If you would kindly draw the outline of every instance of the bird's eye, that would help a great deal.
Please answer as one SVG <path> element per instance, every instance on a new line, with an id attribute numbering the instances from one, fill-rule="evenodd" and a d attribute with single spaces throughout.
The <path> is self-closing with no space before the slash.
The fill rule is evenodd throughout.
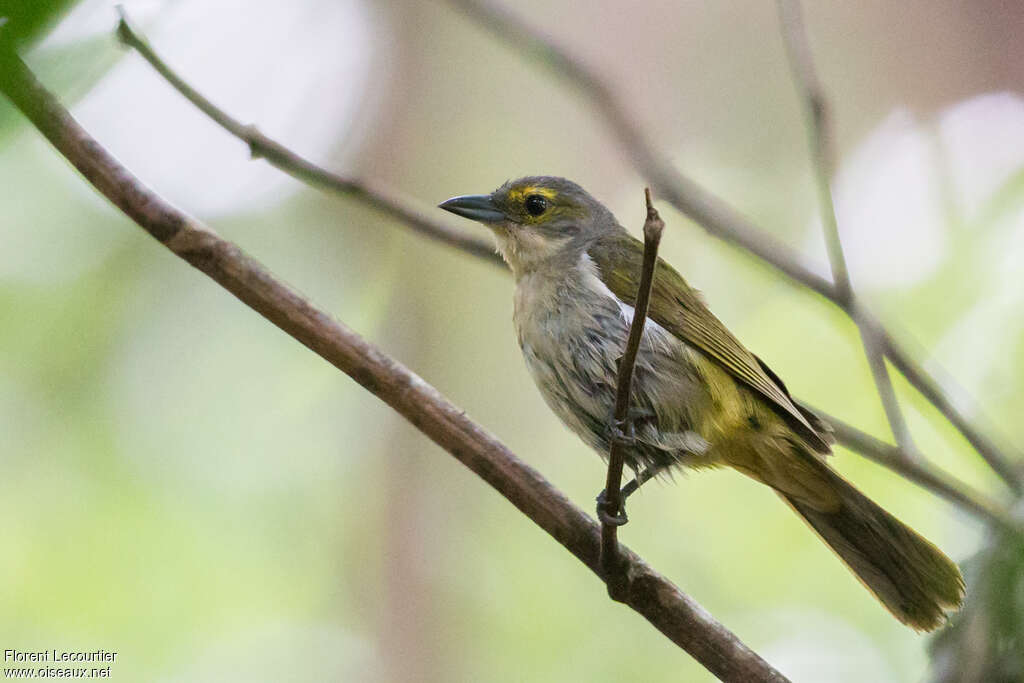
<path id="1" fill-rule="evenodd" d="M 525 199 L 525 208 L 529 214 L 536 217 L 544 213 L 547 209 L 548 203 L 545 197 L 536 194 L 530 195 Z"/>

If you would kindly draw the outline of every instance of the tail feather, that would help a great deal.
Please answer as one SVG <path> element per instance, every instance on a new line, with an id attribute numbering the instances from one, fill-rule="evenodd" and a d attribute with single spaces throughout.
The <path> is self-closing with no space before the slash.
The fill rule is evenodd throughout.
<path id="1" fill-rule="evenodd" d="M 809 525 L 840 558 L 857 577 L 898 620 L 918 630 L 931 631 L 945 623 L 945 611 L 958 609 L 963 602 L 965 590 L 963 579 L 957 566 L 935 546 L 873 502 L 823 463 L 819 462 L 821 469 L 827 472 L 840 502 L 837 508 L 822 510 L 785 493 L 778 493 Z"/>

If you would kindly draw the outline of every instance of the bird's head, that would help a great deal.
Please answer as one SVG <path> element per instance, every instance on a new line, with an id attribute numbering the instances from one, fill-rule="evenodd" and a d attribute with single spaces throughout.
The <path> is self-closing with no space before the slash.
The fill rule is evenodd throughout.
<path id="1" fill-rule="evenodd" d="M 561 265 L 563 261 L 577 257 L 591 239 L 618 227 L 614 217 L 604 206 L 576 184 L 563 178 L 548 176 L 530 176 L 507 182 L 490 194 L 457 196 L 440 204 L 440 208 L 481 223 L 493 231 L 497 239 L 498 250 L 517 276 L 543 265 Z"/>

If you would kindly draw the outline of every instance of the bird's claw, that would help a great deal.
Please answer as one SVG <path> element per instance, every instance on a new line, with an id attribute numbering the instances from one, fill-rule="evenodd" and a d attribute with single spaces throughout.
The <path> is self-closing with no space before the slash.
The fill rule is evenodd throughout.
<path id="1" fill-rule="evenodd" d="M 609 503 L 607 499 L 606 491 L 602 490 L 596 498 L 597 503 L 596 512 L 598 519 L 604 524 L 617 527 L 625 525 L 628 521 L 628 517 L 625 510 L 623 500 L 617 512 L 613 512 L 609 510 Z"/>
<path id="2" fill-rule="evenodd" d="M 629 417 L 623 420 L 612 420 L 611 437 L 612 441 L 626 447 L 631 447 L 635 445 L 636 441 L 636 437 L 635 420 Z"/>
<path id="3" fill-rule="evenodd" d="M 655 417 L 655 413 L 649 409 L 636 407 L 631 407 L 628 411 L 626 417 L 621 420 L 615 418 L 614 415 L 610 416 L 610 436 L 613 441 L 627 447 L 631 447 L 635 446 L 637 440 L 636 435 L 637 424 L 645 420 L 649 420 Z"/>

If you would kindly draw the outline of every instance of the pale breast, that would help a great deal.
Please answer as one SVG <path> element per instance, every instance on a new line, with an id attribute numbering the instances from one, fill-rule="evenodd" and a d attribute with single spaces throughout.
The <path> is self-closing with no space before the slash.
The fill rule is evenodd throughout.
<path id="1" fill-rule="evenodd" d="M 563 422 L 593 448 L 606 455 L 616 387 L 619 360 L 624 351 L 632 317 L 632 307 L 621 304 L 604 286 L 595 286 L 588 268 L 571 273 L 525 275 L 519 280 L 515 297 L 515 327 L 526 365 L 547 403 Z M 681 342 L 654 322 L 648 319 L 634 374 L 633 410 L 644 418 L 638 421 L 637 437 L 642 443 L 631 464 L 648 464 L 705 448 L 699 437 L 688 430 L 687 404 L 693 400 L 698 384 L 688 360 L 690 352 Z"/>

